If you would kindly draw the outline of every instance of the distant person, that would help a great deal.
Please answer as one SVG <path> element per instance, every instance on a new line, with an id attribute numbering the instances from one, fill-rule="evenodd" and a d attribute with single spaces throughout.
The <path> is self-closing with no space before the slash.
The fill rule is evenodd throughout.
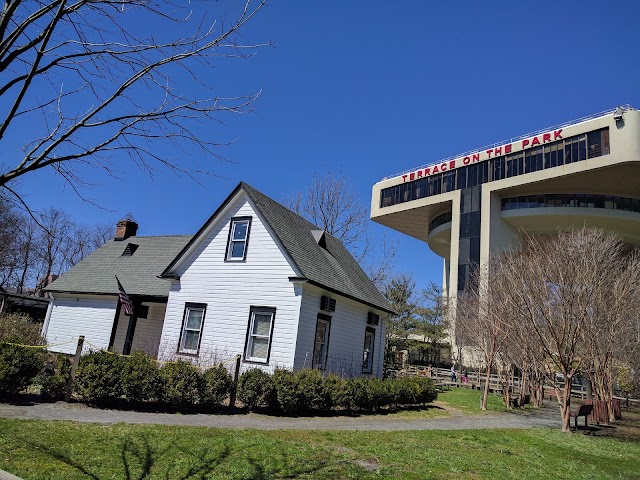
<path id="1" fill-rule="evenodd" d="M 456 374 L 455 367 L 453 364 L 451 367 L 451 381 L 454 382 L 456 381 Z"/>
<path id="2" fill-rule="evenodd" d="M 468 371 L 465 369 L 462 374 L 461 377 L 462 380 L 464 384 L 468 383 Z"/>

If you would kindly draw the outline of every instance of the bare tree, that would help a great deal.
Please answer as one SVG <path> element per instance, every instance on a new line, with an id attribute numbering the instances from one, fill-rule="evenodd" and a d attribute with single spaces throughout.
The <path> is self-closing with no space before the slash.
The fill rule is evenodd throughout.
<path id="1" fill-rule="evenodd" d="M 0 287 L 19 293 L 36 292 L 40 295 L 51 279 L 51 275 L 59 275 L 80 261 L 111 238 L 112 228 L 105 225 L 90 226 L 77 224 L 70 219 L 69 215 L 59 209 L 49 209 L 41 214 L 33 214 L 36 218 L 18 210 L 9 202 L 4 203 L 0 197 Z"/>
<path id="2" fill-rule="evenodd" d="M 62 271 L 67 270 L 81 261 L 96 249 L 103 245 L 113 234 L 113 226 L 104 224 L 96 225 L 74 225 L 66 235 L 62 263 Z"/>
<path id="3" fill-rule="evenodd" d="M 363 242 L 363 237 L 367 232 L 367 226 L 369 218 L 368 211 L 351 191 L 347 179 L 330 173 L 323 176 L 316 175 L 304 194 L 298 193 L 290 204 L 293 210 L 341 241 L 348 248 L 358 243 L 364 243 L 362 254 L 366 254 L 369 244 L 367 239 Z"/>
<path id="4" fill-rule="evenodd" d="M 608 262 L 600 267 L 600 274 L 608 276 L 606 288 L 594 288 L 591 297 L 591 309 L 585 320 L 582 340 L 585 346 L 586 370 L 597 398 L 606 404 L 610 421 L 614 421 L 613 394 L 614 384 L 620 367 L 629 367 L 627 353 L 638 345 L 634 335 L 635 323 L 631 319 L 640 317 L 640 254 L 636 252 L 628 254 L 627 249 L 621 239 L 599 232 L 593 232 L 593 242 L 597 242 L 608 251 Z"/>
<path id="5" fill-rule="evenodd" d="M 31 280 L 38 280 L 32 278 L 33 271 L 37 264 L 40 256 L 38 251 L 39 245 L 39 240 L 43 238 L 41 234 L 43 231 L 31 217 L 23 216 L 21 220 L 21 227 L 17 230 L 19 233 L 19 242 L 20 248 L 19 255 L 16 259 L 17 271 L 20 273 L 15 288 L 18 293 L 25 293 Z"/>
<path id="6" fill-rule="evenodd" d="M 201 135 L 193 128 L 199 122 L 220 121 L 219 114 L 248 112 L 258 94 L 225 97 L 210 93 L 201 94 L 208 89 L 199 79 L 201 69 L 213 66 L 215 60 L 231 57 L 248 57 L 260 44 L 245 45 L 238 41 L 245 26 L 266 2 L 247 0 L 233 21 L 209 21 L 192 17 L 189 5 L 153 0 L 37 0 L 31 1 L 14 0 L 3 2 L 0 19 L 0 141 L 19 131 L 34 131 L 34 137 L 26 141 L 21 152 L 10 157 L 0 171 L 0 186 L 15 195 L 14 181 L 28 173 L 47 167 L 60 175 L 76 190 L 83 185 L 83 167 L 99 168 L 115 176 L 127 168 L 115 164 L 116 159 L 127 158 L 149 173 L 162 166 L 176 173 L 192 175 L 195 170 L 177 160 L 188 155 L 171 155 L 185 144 L 193 144 L 205 153 L 220 158 L 215 148 L 221 143 Z"/>
<path id="7" fill-rule="evenodd" d="M 495 290 L 492 286 L 481 285 L 482 274 L 480 268 L 476 268 L 472 271 L 468 288 L 458 295 L 456 313 L 456 329 L 461 328 L 465 333 L 466 340 L 475 348 L 482 353 L 486 369 L 486 374 L 481 403 L 481 409 L 486 410 L 489 390 L 491 373 L 495 366 L 497 356 L 504 348 L 507 338 L 502 319 L 504 314 L 505 302 L 500 290 Z"/>
<path id="8" fill-rule="evenodd" d="M 11 281 L 15 273 L 17 259 L 19 255 L 19 240 L 17 235 L 20 225 L 20 217 L 13 207 L 13 204 L 5 196 L 0 194 L 0 286 L 6 288 Z"/>
<path id="9" fill-rule="evenodd" d="M 69 216 L 61 210 L 52 208 L 45 211 L 40 218 L 40 222 L 45 228 L 39 231 L 38 246 L 39 261 L 38 263 L 40 268 L 37 274 L 36 294 L 42 294 L 42 290 L 50 283 L 53 274 L 59 274 L 63 267 L 66 247 L 68 247 L 67 237 L 73 228 L 73 224 Z"/>
<path id="10" fill-rule="evenodd" d="M 390 277 L 394 266 L 398 243 L 390 240 L 385 236 L 373 243 L 369 233 L 369 210 L 351 190 L 349 181 L 344 177 L 329 173 L 323 176 L 314 175 L 313 180 L 304 193 L 296 193 L 293 198 L 287 202 L 289 207 L 294 211 L 341 241 L 353 255 L 379 289 L 383 290 L 386 282 Z"/>
<path id="11" fill-rule="evenodd" d="M 525 395 L 529 394 L 534 406 L 541 407 L 544 402 L 544 385 L 547 377 L 546 372 L 547 363 L 545 353 L 539 346 L 535 334 L 525 322 L 517 322 L 508 320 L 505 316 L 504 323 L 508 338 L 507 340 L 510 351 L 510 357 L 513 362 L 519 369 L 521 373 L 520 395 L 519 400 L 520 406 L 524 408 L 525 400 Z"/>
<path id="12" fill-rule="evenodd" d="M 604 335 L 614 336 L 612 330 L 602 330 L 611 322 L 619 328 L 623 318 L 630 319 L 639 316 L 637 302 L 626 302 L 634 288 L 624 289 L 623 284 L 638 285 L 637 277 L 628 275 L 623 246 L 620 239 L 598 230 L 581 229 L 552 236 L 525 237 L 520 251 L 507 251 L 491 259 L 490 280 L 486 289 L 486 304 L 500 305 L 503 328 L 525 350 L 543 352 L 548 379 L 552 381 L 555 388 L 562 418 L 562 431 L 570 431 L 571 388 L 575 375 L 586 365 L 600 363 L 598 359 L 602 352 L 595 354 L 593 337 Z M 614 298 L 613 290 L 622 288 L 625 292 L 622 297 Z M 555 372 L 561 373 L 562 387 L 556 387 Z M 527 362 L 540 362 L 536 355 L 528 355 Z"/>

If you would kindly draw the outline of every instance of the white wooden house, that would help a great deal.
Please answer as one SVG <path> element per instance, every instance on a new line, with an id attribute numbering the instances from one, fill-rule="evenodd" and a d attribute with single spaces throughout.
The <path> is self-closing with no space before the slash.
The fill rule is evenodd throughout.
<path id="1" fill-rule="evenodd" d="M 338 240 L 245 183 L 241 182 L 194 236 L 137 237 L 129 222 L 121 222 L 120 234 L 50 285 L 48 289 L 53 298 L 43 331 L 52 345 L 83 334 L 91 345 L 126 353 L 140 348 L 161 360 L 184 358 L 206 365 L 242 355 L 242 369 L 258 366 L 265 369 L 314 367 L 349 376 L 382 374 L 385 320 L 392 311 L 389 305 L 353 258 Z M 127 317 L 121 310 L 115 274 L 135 304 L 134 316 Z M 59 351 L 72 353 L 75 344 L 60 346 Z"/>

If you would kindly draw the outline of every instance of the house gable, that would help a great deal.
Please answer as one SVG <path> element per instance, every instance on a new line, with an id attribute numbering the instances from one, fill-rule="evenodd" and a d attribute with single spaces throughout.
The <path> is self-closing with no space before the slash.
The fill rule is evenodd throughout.
<path id="1" fill-rule="evenodd" d="M 251 320 L 251 312 L 258 308 L 275 310 L 268 365 L 291 365 L 295 349 L 300 303 L 299 289 L 288 278 L 298 276 L 285 251 L 273 236 L 269 227 L 244 193 L 237 192 L 200 231 L 199 237 L 166 272 L 166 276 L 173 276 L 162 336 L 162 343 L 159 354 L 162 358 L 179 357 L 187 353 L 196 353 L 202 359 L 215 357 L 224 360 L 239 354 L 244 358 L 248 326 Z M 200 335 L 200 346 L 198 352 L 188 352 L 181 347 L 181 340 L 185 326 L 185 307 L 189 304 L 206 305 Z M 245 256 L 241 261 L 229 261 L 228 254 L 233 219 L 250 219 Z"/>
<path id="2" fill-rule="evenodd" d="M 259 217 L 261 224 L 258 229 L 264 228 L 278 248 L 281 254 L 287 261 L 294 271 L 294 277 L 302 276 L 299 269 L 269 224 L 264 218 L 254 204 L 241 189 L 242 184 L 240 184 L 205 223 L 176 257 L 172 261 L 163 272 L 160 277 L 177 279 L 199 257 L 214 238 L 225 233 L 227 234 L 225 249 L 228 248 L 231 233 L 230 221 L 234 219 Z M 251 239 L 252 232 L 250 227 L 248 239 Z M 226 249 L 224 254 L 226 258 Z"/>

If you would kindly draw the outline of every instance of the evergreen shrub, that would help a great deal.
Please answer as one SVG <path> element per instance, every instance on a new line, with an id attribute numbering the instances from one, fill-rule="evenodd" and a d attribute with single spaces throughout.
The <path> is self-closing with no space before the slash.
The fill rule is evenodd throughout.
<path id="1" fill-rule="evenodd" d="M 305 400 L 305 393 L 299 379 L 298 375 L 290 370 L 282 369 L 276 369 L 271 377 L 275 388 L 278 409 L 289 415 L 299 414 L 306 409 Z"/>
<path id="2" fill-rule="evenodd" d="M 147 402 L 154 401 L 160 398 L 163 386 L 158 365 L 154 360 L 145 353 L 141 351 L 135 351 L 134 353 L 124 358 L 121 380 L 122 384 L 122 392 L 126 401 L 131 404 L 137 404 Z"/>
<path id="3" fill-rule="evenodd" d="M 84 355 L 81 359 L 77 372 L 75 384 L 75 392 L 80 396 L 83 401 L 94 404 L 110 404 L 120 400 L 123 394 L 123 387 L 122 377 L 125 361 L 125 357 L 101 350 Z"/>
<path id="4" fill-rule="evenodd" d="M 20 345 L 34 346 L 39 345 L 44 345 L 45 341 L 40 334 L 41 326 L 30 321 L 28 317 L 24 317 L 16 314 L 0 315 L 0 393 L 17 393 L 27 388 L 42 369 L 45 355 L 44 350 L 35 348 L 28 348 Z M 12 346 L 8 343 L 18 344 Z"/>
<path id="5" fill-rule="evenodd" d="M 204 386 L 203 399 L 203 403 L 208 406 L 218 406 L 224 402 L 229 396 L 233 387 L 233 380 L 231 375 L 223 365 L 217 365 L 205 371 L 203 378 Z"/>
<path id="6" fill-rule="evenodd" d="M 320 371 L 315 369 L 302 369 L 296 373 L 298 384 L 304 398 L 304 403 L 305 409 L 310 410 L 326 411 L 331 409 L 333 405 L 331 390 L 332 385 L 332 380 L 325 379 Z"/>
<path id="7" fill-rule="evenodd" d="M 197 367 L 186 361 L 181 360 L 174 362 L 169 362 L 163 365 L 160 371 L 160 376 L 162 383 L 161 399 L 165 404 L 176 407 L 185 408 L 191 408 L 198 404 L 202 403 L 203 385 L 203 379 L 201 374 Z"/>
<path id="8" fill-rule="evenodd" d="M 71 371 L 72 358 L 64 354 L 48 353 L 44 364 L 44 368 L 35 379 L 35 383 L 40 386 L 40 396 L 46 399 L 57 400 L 64 398 Z"/>
<path id="9" fill-rule="evenodd" d="M 243 373 L 239 378 L 237 395 L 238 399 L 244 403 L 247 408 L 252 409 L 256 407 L 275 407 L 277 400 L 277 395 L 272 376 L 260 369 L 254 368 Z"/>
<path id="10" fill-rule="evenodd" d="M 0 344 L 0 393 L 17 393 L 27 388 L 33 381 L 42 368 L 44 357 L 43 350 L 32 349 L 19 346 Z"/>
<path id="11" fill-rule="evenodd" d="M 345 409 L 350 411 L 357 407 L 356 402 L 356 397 L 353 383 L 334 374 L 330 374 L 324 377 L 324 388 L 330 400 L 330 404 L 335 407 Z"/>

